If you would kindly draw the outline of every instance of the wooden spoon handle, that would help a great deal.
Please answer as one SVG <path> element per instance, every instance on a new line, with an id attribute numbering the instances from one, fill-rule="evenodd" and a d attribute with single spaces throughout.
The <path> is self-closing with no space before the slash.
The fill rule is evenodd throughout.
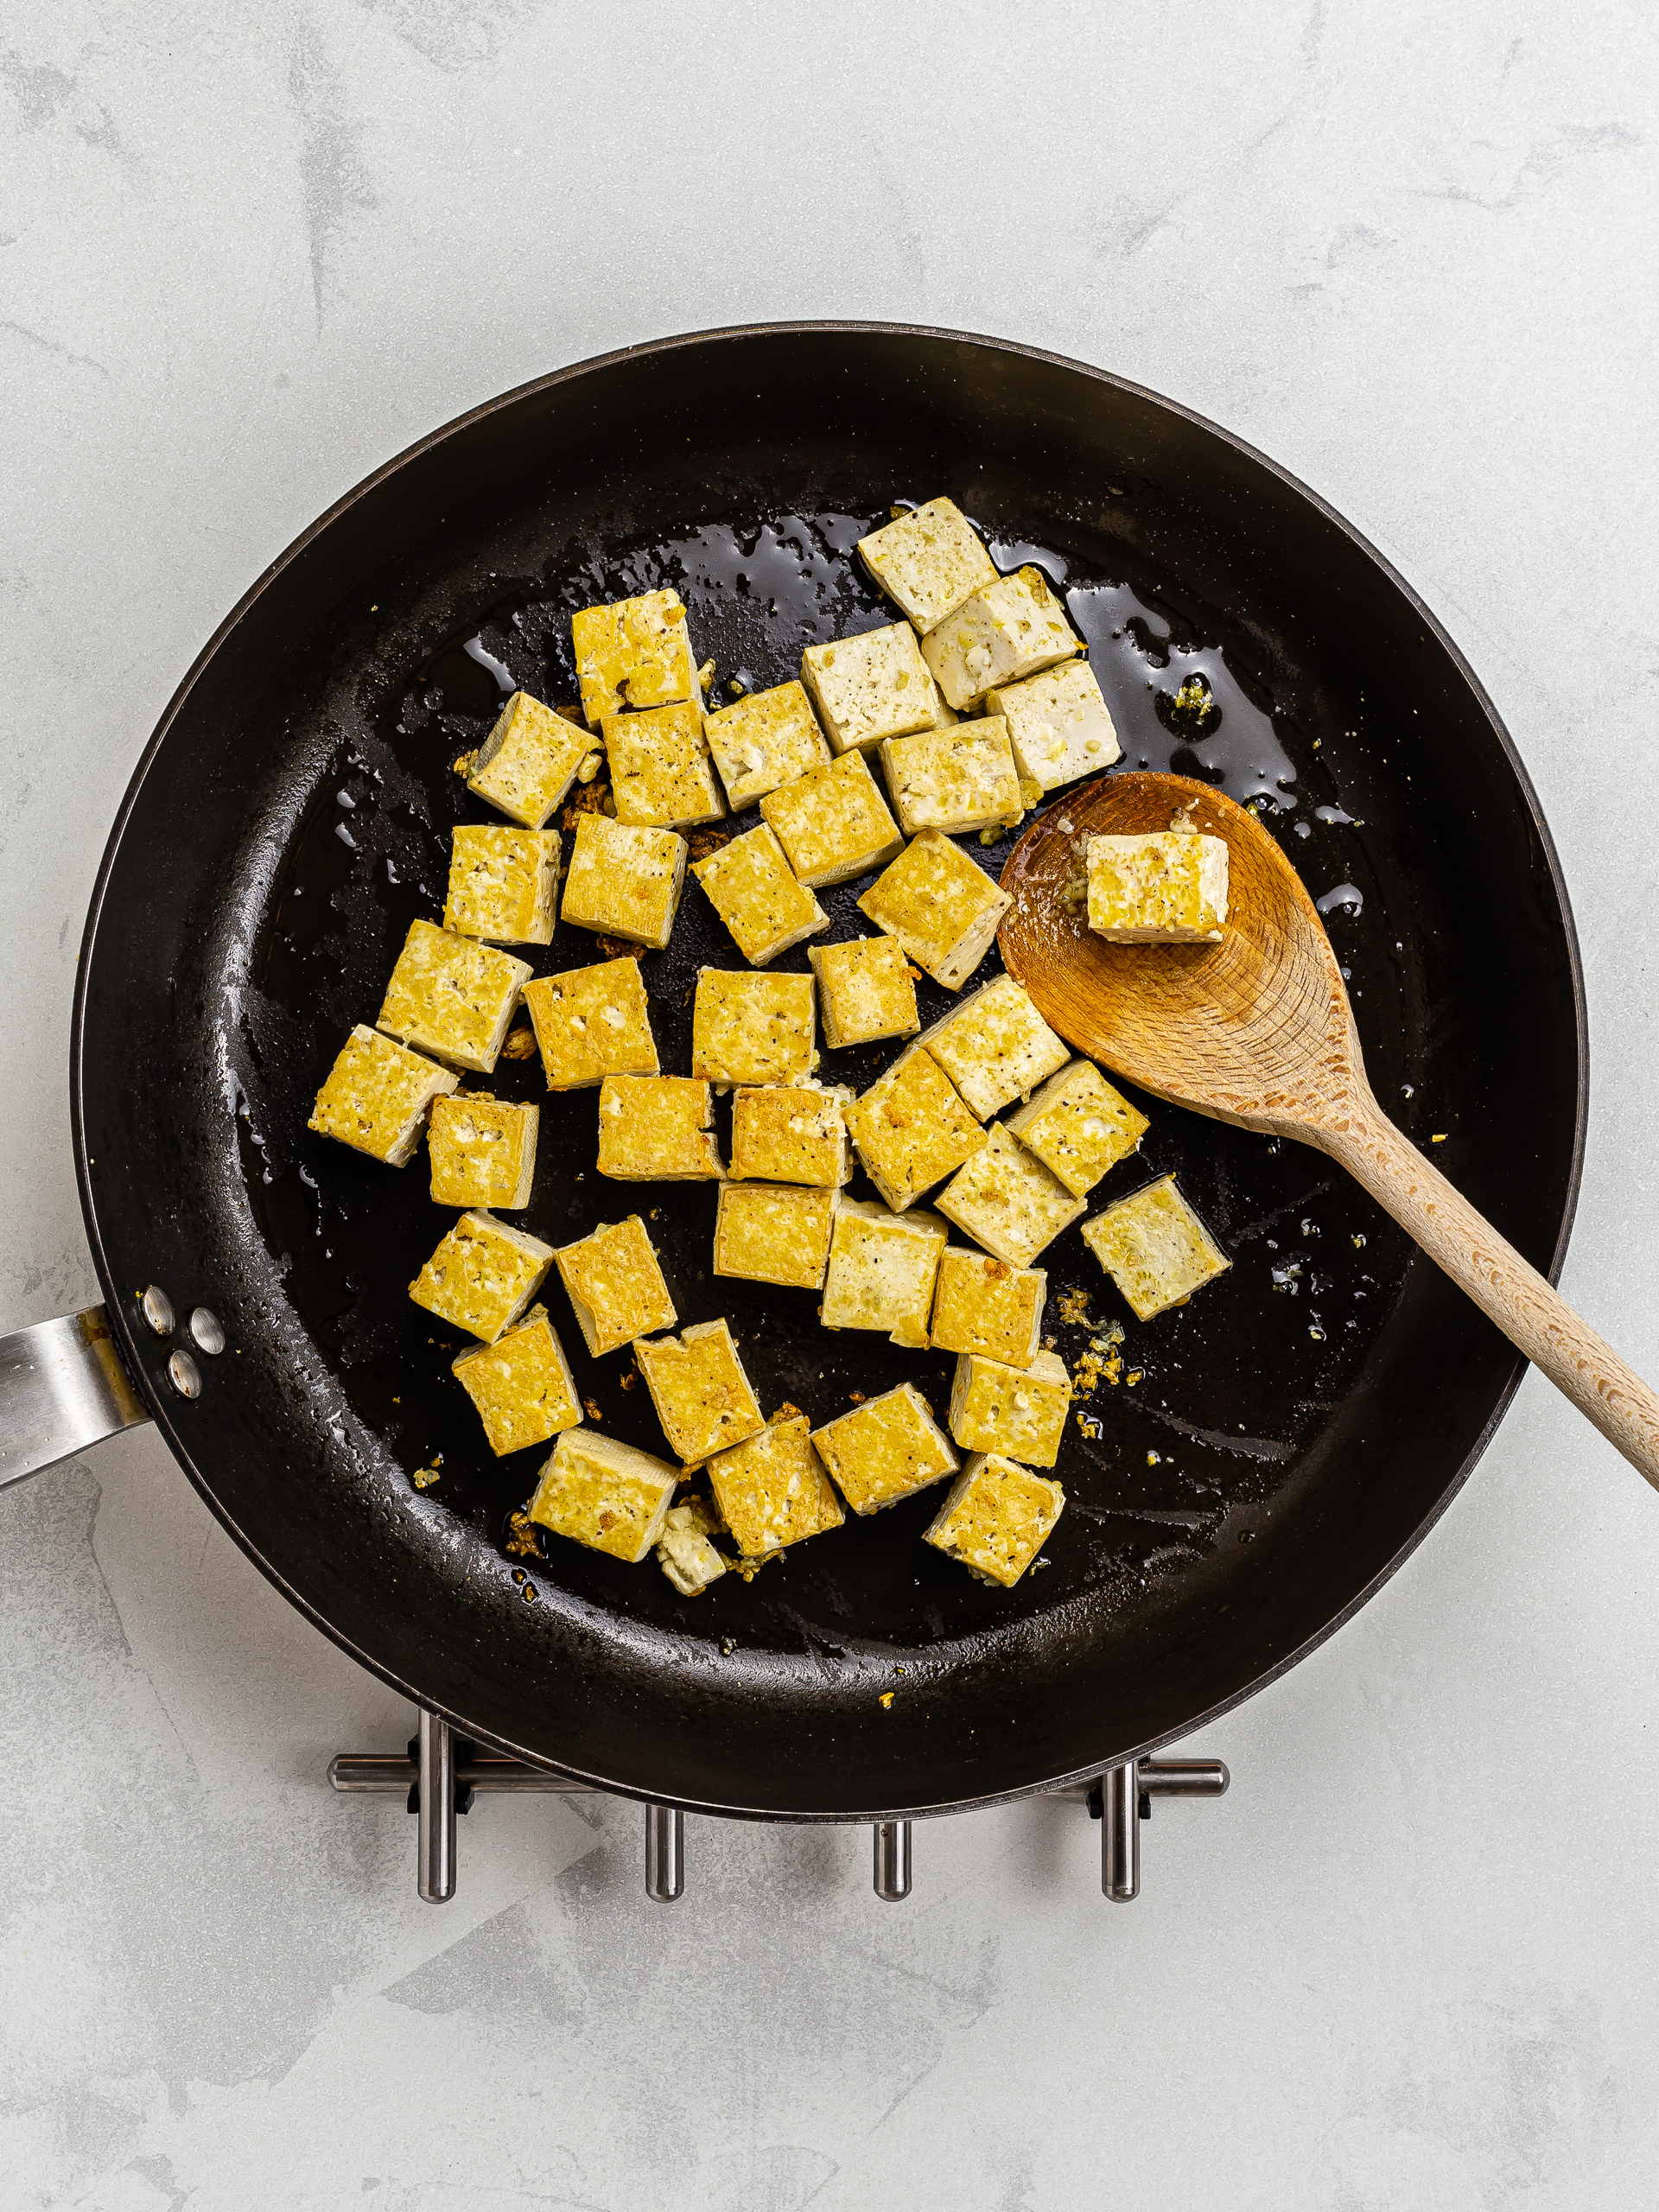
<path id="1" fill-rule="evenodd" d="M 1531 1361 L 1544 1372 L 1656 1488 L 1659 1488 L 1659 1397 L 1566 1302 L 1546 1279 L 1502 1237 L 1368 1097 L 1351 1112 L 1308 1131 L 1309 1138 L 1345 1167 Z"/>

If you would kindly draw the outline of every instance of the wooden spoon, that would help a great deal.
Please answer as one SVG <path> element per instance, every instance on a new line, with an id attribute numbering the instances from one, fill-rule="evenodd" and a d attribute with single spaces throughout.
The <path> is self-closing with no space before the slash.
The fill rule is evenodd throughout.
<path id="1" fill-rule="evenodd" d="M 1014 899 L 998 933 L 1004 962 L 1052 1027 L 1073 1046 L 1147 1091 L 1208 1116 L 1311 1144 L 1338 1161 L 1656 1487 L 1659 1487 L 1659 1399 L 1384 1116 L 1371 1092 L 1338 960 L 1313 900 L 1287 859 L 1252 814 L 1205 784 L 1173 775 L 1126 772 L 1087 785 L 1047 809 L 1013 850 L 1001 880 Z M 1220 943 L 1148 945 L 1111 944 L 1087 929 L 1086 912 L 1061 903 L 1083 837 L 1166 830 L 1182 808 L 1192 827 L 1224 838 L 1229 849 L 1229 917 Z"/>

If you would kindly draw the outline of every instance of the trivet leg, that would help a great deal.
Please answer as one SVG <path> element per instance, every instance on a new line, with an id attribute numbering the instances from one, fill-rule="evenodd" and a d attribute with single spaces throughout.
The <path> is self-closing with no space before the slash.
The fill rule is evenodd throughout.
<path id="1" fill-rule="evenodd" d="M 874 1823 L 874 1885 L 876 1895 L 884 1901 L 895 1903 L 906 1900 L 911 1890 L 911 1823 L 907 1821 L 890 1821 Z"/>
<path id="2" fill-rule="evenodd" d="M 1102 1778 L 1102 1888 L 1105 1896 L 1113 1902 L 1131 1902 L 1137 1897 L 1140 1879 L 1139 1796 L 1136 1763 L 1132 1761 L 1107 1769 Z"/>
<path id="3" fill-rule="evenodd" d="M 645 1885 L 647 1896 L 654 1902 L 673 1902 L 682 1895 L 683 1888 L 683 1818 L 679 1808 L 652 1802 L 645 1807 Z"/>
<path id="4" fill-rule="evenodd" d="M 454 1895 L 456 1854 L 456 1785 L 454 1738 L 448 1722 L 423 1709 L 418 1713 L 418 1894 L 423 1901 L 434 1904 L 448 1901 Z"/>

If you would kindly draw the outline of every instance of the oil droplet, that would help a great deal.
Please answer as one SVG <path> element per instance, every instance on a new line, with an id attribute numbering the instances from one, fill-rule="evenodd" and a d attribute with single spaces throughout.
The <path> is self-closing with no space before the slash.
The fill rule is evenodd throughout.
<path id="1" fill-rule="evenodd" d="M 1334 887 L 1315 899 L 1316 907 L 1323 915 L 1339 911 L 1356 917 L 1363 911 L 1363 893 L 1353 885 L 1344 882 Z"/>

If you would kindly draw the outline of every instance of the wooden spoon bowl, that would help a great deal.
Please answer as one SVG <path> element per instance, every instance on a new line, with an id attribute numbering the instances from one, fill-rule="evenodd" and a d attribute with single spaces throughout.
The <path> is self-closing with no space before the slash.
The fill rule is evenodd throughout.
<path id="1" fill-rule="evenodd" d="M 1382 1114 L 1368 1083 L 1343 975 L 1319 913 L 1290 861 L 1252 814 L 1207 785 L 1169 774 L 1128 772 L 1102 779 L 1051 805 L 1013 849 L 1001 880 L 1013 899 L 998 934 L 1005 965 L 1066 1042 L 1145 1090 L 1217 1119 L 1311 1143 L 1346 1167 L 1535 1364 L 1545 1371 L 1656 1487 L 1659 1487 L 1659 1399 Z M 1092 933 L 1076 888 L 1087 836 L 1167 830 L 1173 823 L 1224 838 L 1229 850 L 1229 917 L 1215 944 L 1116 945 Z"/>

